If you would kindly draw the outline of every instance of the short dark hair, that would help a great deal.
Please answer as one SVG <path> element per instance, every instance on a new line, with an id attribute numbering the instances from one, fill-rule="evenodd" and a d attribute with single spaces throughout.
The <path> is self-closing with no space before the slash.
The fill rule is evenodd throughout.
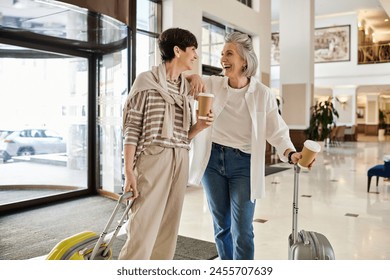
<path id="1" fill-rule="evenodd" d="M 174 47 L 177 46 L 182 50 L 185 51 L 187 47 L 192 47 L 198 48 L 198 45 L 196 37 L 190 31 L 179 28 L 171 28 L 166 30 L 159 36 L 158 43 L 160 51 L 162 62 L 171 61 L 175 56 L 174 51 Z"/>

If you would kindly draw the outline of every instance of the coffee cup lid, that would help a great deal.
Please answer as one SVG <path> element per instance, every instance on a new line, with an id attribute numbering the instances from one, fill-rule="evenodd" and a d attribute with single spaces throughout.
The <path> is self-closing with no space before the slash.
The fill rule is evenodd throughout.
<path id="1" fill-rule="evenodd" d="M 321 146 L 316 142 L 311 140 L 307 140 L 304 142 L 304 146 L 309 149 L 313 151 L 314 152 L 318 152 L 316 153 L 320 152 L 321 148 Z"/>
<path id="2" fill-rule="evenodd" d="M 205 96 L 214 98 L 214 94 L 210 93 L 199 93 L 198 97 L 199 96 Z"/>

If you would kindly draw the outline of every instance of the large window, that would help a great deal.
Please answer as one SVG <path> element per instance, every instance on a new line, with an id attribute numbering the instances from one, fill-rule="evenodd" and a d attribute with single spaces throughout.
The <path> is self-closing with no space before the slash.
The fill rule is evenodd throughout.
<path id="1" fill-rule="evenodd" d="M 238 0 L 236 1 L 240 2 L 245 5 L 251 8 L 252 6 L 252 0 Z"/>
<path id="2" fill-rule="evenodd" d="M 161 32 L 161 1 L 145 0 L 137 0 L 137 40 L 136 38 L 137 45 L 136 50 L 137 54 L 136 61 L 136 72 L 137 76 L 140 73 L 151 69 L 152 66 L 157 64 L 159 52 L 158 51 L 157 40 Z"/>
<path id="3" fill-rule="evenodd" d="M 228 27 L 216 22 L 206 18 L 203 18 L 202 29 L 202 71 L 204 75 L 218 75 L 222 70 L 220 63 L 221 53 L 224 43 L 224 38 L 227 33 L 234 31 L 234 30 Z"/>
<path id="4" fill-rule="evenodd" d="M 87 59 L 46 52 L 2 44 L 0 47 L 1 51 L 18 53 L 22 58 L 0 57 L 0 118 L 0 130 L 7 131 L 2 137 L 0 144 L 1 163 L 0 168 L 0 185 L 22 187 L 38 185 L 51 186 L 63 186 L 60 188 L 53 188 L 51 192 L 66 191 L 70 188 L 87 188 L 86 162 L 87 154 L 87 120 L 88 108 L 87 91 L 88 79 L 87 74 Z M 20 198 L 15 195 L 15 200 Z"/>
<path id="5" fill-rule="evenodd" d="M 121 168 L 121 140 L 120 125 L 122 102 L 128 91 L 128 30 L 126 25 L 104 15 L 95 13 L 56 1 L 42 1 L 26 0 L 22 1 L 0 1 L 0 212 L 12 210 L 91 193 L 95 193 L 99 187 L 119 193 L 122 175 Z"/>

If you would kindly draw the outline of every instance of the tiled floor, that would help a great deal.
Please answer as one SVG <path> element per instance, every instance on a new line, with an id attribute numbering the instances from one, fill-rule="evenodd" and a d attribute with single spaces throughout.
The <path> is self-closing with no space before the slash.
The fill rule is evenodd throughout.
<path id="1" fill-rule="evenodd" d="M 335 147 L 325 147 L 321 142 L 322 150 L 318 155 L 315 165 L 311 171 L 302 171 L 300 175 L 300 185 L 298 229 L 303 229 L 317 231 L 327 236 L 334 248 L 336 259 L 341 260 L 390 260 L 390 181 L 380 179 L 378 189 L 373 179 L 371 187 L 371 192 L 367 194 L 367 171 L 371 166 L 383 163 L 384 155 L 390 155 L 390 136 L 387 136 L 385 141 L 379 142 L 376 137 L 358 136 L 358 142 L 345 142 Z M 292 214 L 293 180 L 294 176 L 293 167 L 287 164 L 281 163 L 277 165 L 291 168 L 285 171 L 266 176 L 266 198 L 257 201 L 254 223 L 255 239 L 255 259 L 262 260 L 286 260 L 288 252 L 288 236 L 291 232 Z M 186 194 L 181 224 L 179 234 L 186 236 L 208 241 L 213 241 L 212 223 L 203 191 L 201 187 L 189 187 Z"/>
<path id="2" fill-rule="evenodd" d="M 334 248 L 336 259 L 341 260 L 363 260 L 390 259 L 390 183 L 380 179 L 378 190 L 375 186 L 375 180 L 372 180 L 371 192 L 367 193 L 367 169 L 374 165 L 383 163 L 383 156 L 390 153 L 390 138 L 383 142 L 378 142 L 376 137 L 360 137 L 358 142 L 345 142 L 336 147 L 324 147 L 323 143 L 315 165 L 311 171 L 302 171 L 300 175 L 300 188 L 298 229 L 303 229 L 317 231 L 327 236 Z M 257 201 L 254 226 L 255 236 L 255 258 L 261 260 L 287 260 L 288 235 L 291 233 L 293 185 L 294 172 L 292 168 L 285 171 L 271 175 L 266 177 L 266 198 Z M 203 190 L 199 187 L 189 187 L 186 195 L 180 230 L 179 234 L 204 240 L 213 241 L 212 225 Z M 284 163 L 280 166 L 290 166 Z"/>

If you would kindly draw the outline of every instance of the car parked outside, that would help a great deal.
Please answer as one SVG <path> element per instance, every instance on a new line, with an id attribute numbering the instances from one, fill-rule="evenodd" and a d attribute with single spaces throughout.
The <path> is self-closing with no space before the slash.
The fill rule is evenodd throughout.
<path id="1" fill-rule="evenodd" d="M 0 140 L 4 139 L 6 137 L 13 132 L 14 132 L 14 130 L 2 129 L 0 129 Z"/>
<path id="2" fill-rule="evenodd" d="M 17 156 L 26 156 L 39 154 L 62 153 L 66 152 L 66 143 L 63 138 L 55 131 L 48 129 L 25 129 L 21 130 L 17 130 L 12 132 L 3 138 L 0 138 L 0 156 L 5 161 L 12 159 L 12 157 Z"/>

